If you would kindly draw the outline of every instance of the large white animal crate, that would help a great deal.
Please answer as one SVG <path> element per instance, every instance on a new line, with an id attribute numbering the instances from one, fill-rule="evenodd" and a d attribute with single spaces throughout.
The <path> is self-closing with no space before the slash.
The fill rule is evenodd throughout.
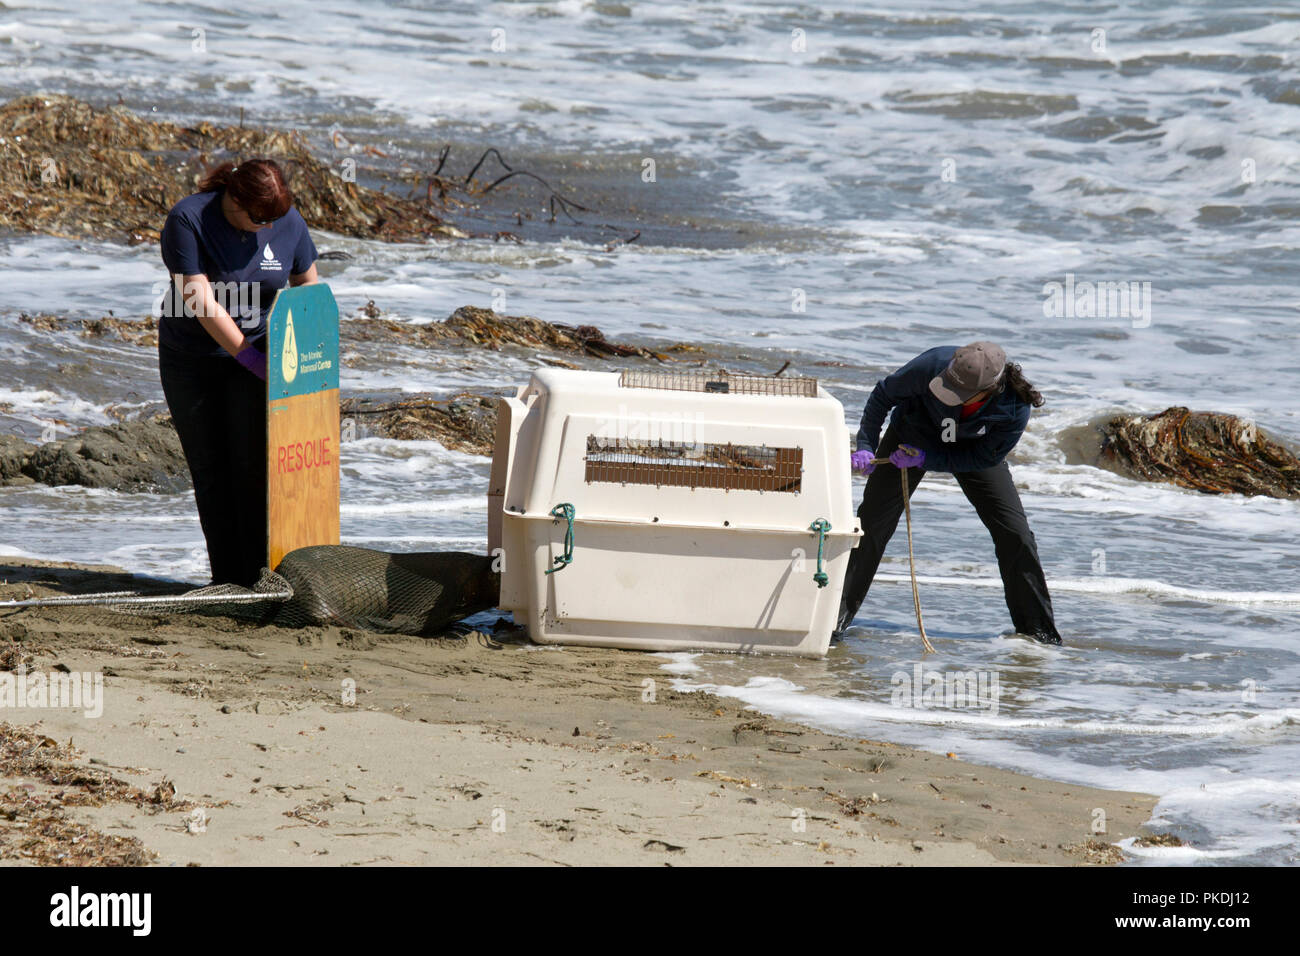
<path id="1" fill-rule="evenodd" d="M 697 372 L 597 372 L 550 369 L 536 372 L 514 397 L 499 400 L 496 446 L 489 491 L 489 548 L 501 557 L 501 603 L 537 642 L 655 650 L 757 651 L 813 656 L 824 655 L 835 623 L 848 556 L 860 535 L 851 492 L 848 430 L 841 405 L 812 379 Z"/>

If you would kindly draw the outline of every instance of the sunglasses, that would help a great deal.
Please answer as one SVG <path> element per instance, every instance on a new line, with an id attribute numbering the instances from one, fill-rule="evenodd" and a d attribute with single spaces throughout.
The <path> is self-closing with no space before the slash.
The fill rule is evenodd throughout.
<path id="1" fill-rule="evenodd" d="M 267 219 L 259 219 L 254 217 L 251 212 L 244 206 L 236 201 L 236 203 L 254 225 L 259 226 L 269 225 L 277 221 L 282 217 L 278 217 Z"/>

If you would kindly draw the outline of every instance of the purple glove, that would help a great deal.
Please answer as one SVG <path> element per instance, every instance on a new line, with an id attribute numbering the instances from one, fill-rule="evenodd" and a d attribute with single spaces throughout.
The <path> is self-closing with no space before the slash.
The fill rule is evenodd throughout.
<path id="1" fill-rule="evenodd" d="M 889 457 L 890 462 L 900 469 L 916 467 L 923 467 L 925 460 L 925 453 L 921 450 L 912 446 L 900 444 L 897 448 Z"/>
<path id="2" fill-rule="evenodd" d="M 874 458 L 874 452 L 869 449 L 862 449 L 852 453 L 851 458 L 851 468 L 853 472 L 864 475 L 869 475 L 873 472 L 875 467 Z"/>
<path id="3" fill-rule="evenodd" d="M 264 382 L 268 379 L 266 354 L 253 347 L 252 345 L 248 345 L 235 356 L 237 362 Z"/>

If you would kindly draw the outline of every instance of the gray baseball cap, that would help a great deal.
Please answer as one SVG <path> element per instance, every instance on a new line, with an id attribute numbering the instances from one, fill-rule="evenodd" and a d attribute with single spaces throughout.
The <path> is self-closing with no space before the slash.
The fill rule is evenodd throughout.
<path id="1" fill-rule="evenodd" d="M 955 406 L 963 404 L 979 393 L 996 385 L 1001 379 L 1006 363 L 1006 357 L 1002 348 L 990 342 L 976 342 L 958 348 L 946 369 L 929 383 L 930 391 L 946 405 Z"/>

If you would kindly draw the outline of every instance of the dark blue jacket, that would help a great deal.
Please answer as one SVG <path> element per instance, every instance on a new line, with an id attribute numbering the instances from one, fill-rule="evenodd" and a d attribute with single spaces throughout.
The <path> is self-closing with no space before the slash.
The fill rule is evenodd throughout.
<path id="1" fill-rule="evenodd" d="M 1031 409 L 1012 389 L 1006 388 L 990 397 L 986 403 L 969 418 L 961 420 L 959 406 L 946 406 L 929 390 L 929 383 L 947 367 L 956 350 L 956 346 L 942 346 L 928 350 L 876 384 L 866 404 L 857 437 L 857 448 L 875 451 L 885 417 L 893 409 L 892 424 L 897 428 L 900 442 L 916 446 L 926 453 L 924 469 L 947 472 L 976 471 L 995 466 L 1015 447 L 1028 423 Z M 954 441 L 942 441 L 946 421 L 955 423 Z"/>

